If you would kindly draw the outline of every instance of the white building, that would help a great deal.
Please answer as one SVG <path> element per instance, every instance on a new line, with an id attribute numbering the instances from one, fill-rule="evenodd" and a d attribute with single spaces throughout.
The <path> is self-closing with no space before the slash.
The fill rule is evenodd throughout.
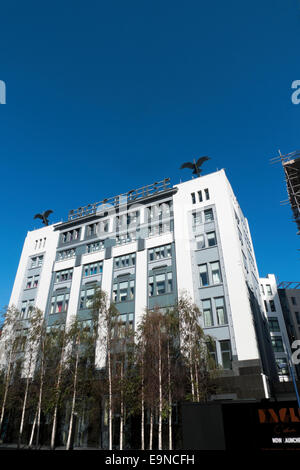
<path id="1" fill-rule="evenodd" d="M 262 396 L 268 396 L 267 378 L 275 378 L 276 372 L 259 284 L 259 277 L 248 223 L 242 212 L 224 171 L 222 170 L 170 187 L 169 179 L 69 212 L 68 221 L 28 232 L 23 249 L 10 301 L 21 310 L 25 319 L 30 313 L 30 306 L 35 305 L 44 311 L 50 328 L 56 322 L 68 324 L 74 315 L 84 322 L 91 318 L 89 307 L 96 286 L 100 286 L 116 304 L 124 321 L 136 328 L 146 308 L 153 308 L 156 304 L 164 308 L 174 304 L 181 292 L 187 291 L 203 313 L 201 320 L 206 333 L 215 338 L 215 349 L 210 352 L 222 367 L 228 377 L 246 376 L 256 374 L 262 389 Z M 103 366 L 103 358 L 98 357 L 98 365 Z"/>

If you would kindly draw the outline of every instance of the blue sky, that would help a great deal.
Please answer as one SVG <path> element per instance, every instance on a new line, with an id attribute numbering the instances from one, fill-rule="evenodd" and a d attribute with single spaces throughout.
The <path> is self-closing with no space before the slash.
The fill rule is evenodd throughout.
<path id="1" fill-rule="evenodd" d="M 26 231 L 39 226 L 33 215 L 49 208 L 53 209 L 52 223 L 66 218 L 69 210 L 167 177 L 175 184 L 190 177 L 189 172 L 178 170 L 182 162 L 204 154 L 212 157 L 205 167 L 207 173 L 224 167 L 250 225 L 260 274 L 276 273 L 278 280 L 299 280 L 299 239 L 289 206 L 280 207 L 280 201 L 287 198 L 282 167 L 270 164 L 270 158 L 277 154 L 278 149 L 286 153 L 300 148 L 300 106 L 291 103 L 291 83 L 300 78 L 300 2 L 296 0 L 254 0 L 248 3 L 237 0 L 207 2 L 167 0 L 49 1 L 2 2 L 0 20 L 0 79 L 5 81 L 7 89 L 7 105 L 0 105 L 1 167 L 1 226 L 0 307 L 8 303 Z"/>

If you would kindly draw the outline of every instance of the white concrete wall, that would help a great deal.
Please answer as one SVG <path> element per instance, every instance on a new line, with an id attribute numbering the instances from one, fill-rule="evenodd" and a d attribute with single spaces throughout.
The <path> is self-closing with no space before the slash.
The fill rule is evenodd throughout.
<path id="1" fill-rule="evenodd" d="M 177 185 L 178 191 L 174 196 L 174 218 L 178 291 L 187 290 L 194 298 L 193 289 L 193 282 L 188 225 L 188 214 L 193 210 L 203 208 L 210 205 L 215 205 L 221 242 L 221 247 L 224 260 L 224 266 L 229 296 L 237 355 L 239 360 L 259 359 L 259 353 L 245 279 L 242 256 L 237 232 L 232 200 L 232 190 L 224 171 L 220 171 Z M 210 199 L 192 204 L 191 193 L 209 188 Z"/>

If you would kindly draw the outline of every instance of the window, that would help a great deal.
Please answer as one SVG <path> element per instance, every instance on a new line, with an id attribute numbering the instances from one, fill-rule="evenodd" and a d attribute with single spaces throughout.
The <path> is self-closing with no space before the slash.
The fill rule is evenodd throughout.
<path id="1" fill-rule="evenodd" d="M 200 282 L 200 286 L 203 287 L 207 286 L 209 285 L 209 281 L 208 274 L 207 264 L 204 264 L 199 266 Z"/>
<path id="2" fill-rule="evenodd" d="M 34 305 L 34 299 L 29 299 L 31 300 L 23 300 L 22 304 L 21 305 L 21 319 L 24 320 L 25 320 L 31 316 Z"/>
<path id="3" fill-rule="evenodd" d="M 87 253 L 92 253 L 96 251 L 104 249 L 104 241 L 102 240 L 87 245 Z"/>
<path id="4" fill-rule="evenodd" d="M 204 234 L 200 234 L 202 235 L 199 235 L 195 237 L 196 241 L 196 243 L 197 249 L 201 249 L 205 248 L 205 239 Z"/>
<path id="5" fill-rule="evenodd" d="M 270 308 L 271 312 L 275 312 L 276 311 L 275 304 L 273 300 L 271 300 L 269 301 L 270 305 Z"/>
<path id="6" fill-rule="evenodd" d="M 120 302 L 129 301 L 134 299 L 135 289 L 135 281 L 133 280 L 125 280 L 121 281 L 122 280 L 115 282 L 113 286 L 113 301 L 116 302 Z"/>
<path id="7" fill-rule="evenodd" d="M 280 329 L 278 319 L 275 317 L 269 317 L 268 320 L 270 332 L 280 332 Z"/>
<path id="8" fill-rule="evenodd" d="M 207 232 L 207 237 L 208 245 L 209 247 L 214 246 L 217 244 L 216 236 L 215 232 L 209 232 L 208 234 Z"/>
<path id="9" fill-rule="evenodd" d="M 204 211 L 204 218 L 205 222 L 209 222 L 213 220 L 214 220 L 213 214 L 213 210 L 212 209 L 208 209 Z"/>
<path id="10" fill-rule="evenodd" d="M 31 258 L 31 263 L 30 267 L 33 268 L 37 267 L 41 267 L 43 262 L 43 256 L 39 256 L 37 257 L 38 256 Z"/>
<path id="11" fill-rule="evenodd" d="M 300 324 L 300 313 L 299 312 L 295 312 L 295 315 L 297 323 Z"/>
<path id="12" fill-rule="evenodd" d="M 268 301 L 264 300 L 264 304 L 266 312 L 268 312 L 268 307 L 267 302 Z"/>
<path id="13" fill-rule="evenodd" d="M 69 268 L 71 269 L 61 270 L 63 271 L 57 271 L 56 274 L 55 282 L 58 283 L 58 282 L 69 281 L 72 279 L 73 272 L 73 268 Z"/>
<path id="14" fill-rule="evenodd" d="M 275 337 L 271 338 L 271 339 L 274 352 L 284 352 L 283 342 L 281 337 Z"/>
<path id="15" fill-rule="evenodd" d="M 221 277 L 220 266 L 218 261 L 216 262 L 210 263 L 211 267 L 212 279 L 212 283 L 214 284 L 218 284 L 222 282 Z"/>
<path id="16" fill-rule="evenodd" d="M 215 368 L 218 362 L 217 359 L 216 345 L 215 341 L 211 340 L 212 341 L 207 342 L 207 347 L 210 359 L 211 359 L 211 367 Z"/>
<path id="17" fill-rule="evenodd" d="M 207 300 L 202 300 L 203 315 L 204 319 L 204 323 L 205 327 L 209 327 L 213 326 L 213 318 L 211 304 L 211 300 L 209 299 L 205 299 Z"/>
<path id="18" fill-rule="evenodd" d="M 286 358 L 276 358 L 275 360 L 276 362 L 278 375 L 281 376 L 285 375 L 289 375 L 289 370 L 288 363 Z"/>
<path id="19" fill-rule="evenodd" d="M 224 325 L 228 323 L 226 312 L 224 297 L 218 297 L 220 298 L 215 298 L 215 304 L 217 317 L 218 325 Z"/>
<path id="20" fill-rule="evenodd" d="M 114 258 L 114 265 L 115 269 L 123 268 L 126 267 L 135 266 L 136 256 L 135 252 L 131 254 L 122 256 Z"/>
<path id="21" fill-rule="evenodd" d="M 75 256 L 75 249 L 68 249 L 70 250 L 65 250 L 58 252 L 57 256 L 57 260 L 60 261 L 62 260 L 71 258 Z"/>
<path id="22" fill-rule="evenodd" d="M 69 301 L 69 294 L 70 293 L 66 292 L 57 291 L 56 293 L 55 291 L 51 299 L 50 312 L 50 314 L 64 313 L 67 312 Z"/>
<path id="23" fill-rule="evenodd" d="M 38 285 L 39 279 L 39 275 L 35 275 L 33 281 L 33 288 L 36 288 Z"/>
<path id="24" fill-rule="evenodd" d="M 243 240 L 242 233 L 238 227 L 237 226 L 239 238 L 240 241 L 242 246 L 243 246 Z"/>
<path id="25" fill-rule="evenodd" d="M 222 364 L 224 369 L 231 369 L 231 352 L 230 341 L 228 340 L 222 340 L 224 341 L 220 341 L 221 354 L 222 358 Z"/>
<path id="26" fill-rule="evenodd" d="M 169 245 L 164 245 L 159 247 L 153 248 L 148 250 L 149 256 L 149 261 L 153 261 L 171 257 L 171 244 L 167 244 Z"/>
<path id="27" fill-rule="evenodd" d="M 202 193 L 201 189 L 199 192 L 198 190 L 198 194 L 199 202 L 202 202 L 203 200 Z"/>
<path id="28" fill-rule="evenodd" d="M 83 269 L 83 277 L 86 277 L 98 274 L 101 274 L 103 271 L 103 262 L 101 261 L 102 262 L 98 262 L 85 265 Z"/>
<path id="29" fill-rule="evenodd" d="M 244 267 L 247 273 L 248 273 L 248 267 L 246 255 L 244 253 L 242 249 L 242 254 Z"/>
<path id="30" fill-rule="evenodd" d="M 271 286 L 267 284 L 266 286 L 266 290 L 268 295 L 272 295 L 272 291 Z"/>
<path id="31" fill-rule="evenodd" d="M 194 229 L 195 227 L 200 225 L 202 221 L 201 212 L 193 212 L 192 215 L 192 223 Z"/>
<path id="32" fill-rule="evenodd" d="M 26 318 L 27 310 L 27 301 L 22 301 L 21 308 L 21 318 L 24 319 Z"/>
<path id="33" fill-rule="evenodd" d="M 148 290 L 150 298 L 152 296 L 154 296 L 161 295 L 169 293 L 173 291 L 173 283 L 172 272 L 166 272 L 164 273 L 160 273 L 149 276 L 149 280 L 148 284 L 149 290 Z"/>
<path id="34" fill-rule="evenodd" d="M 261 284 L 261 291 L 263 295 L 265 295 L 264 288 L 263 284 Z"/>
<path id="35" fill-rule="evenodd" d="M 80 295 L 80 299 L 79 308 L 80 310 L 84 309 L 88 309 L 92 308 L 93 302 L 94 297 L 97 286 L 97 284 L 95 283 L 87 283 L 89 284 L 85 284 L 84 288 L 82 288 Z"/>
<path id="36" fill-rule="evenodd" d="M 291 300 L 293 305 L 297 305 L 296 299 L 293 295 L 291 298 Z"/>
<path id="37" fill-rule="evenodd" d="M 206 200 L 209 200 L 210 198 L 209 194 L 209 190 L 207 188 L 205 189 L 204 190 Z"/>
<path id="38" fill-rule="evenodd" d="M 31 276 L 32 277 L 28 277 L 26 283 L 26 289 L 28 289 L 32 288 L 33 282 L 33 277 Z"/>
<path id="39" fill-rule="evenodd" d="M 193 204 L 197 203 L 196 202 L 196 200 L 195 193 L 191 193 L 192 203 Z"/>

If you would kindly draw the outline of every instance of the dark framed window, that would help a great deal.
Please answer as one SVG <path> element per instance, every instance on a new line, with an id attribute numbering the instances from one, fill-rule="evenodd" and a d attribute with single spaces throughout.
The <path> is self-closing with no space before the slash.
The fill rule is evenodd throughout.
<path id="1" fill-rule="evenodd" d="M 280 332 L 280 328 L 278 320 L 276 317 L 270 317 L 268 318 L 269 328 L 271 332 Z"/>
<path id="2" fill-rule="evenodd" d="M 283 341 L 281 337 L 273 337 L 271 340 L 274 352 L 284 352 L 284 350 Z"/>
<path id="3" fill-rule="evenodd" d="M 83 277 L 94 276 L 92 275 L 102 274 L 103 270 L 103 262 L 101 261 L 93 263 L 91 263 L 83 266 Z"/>
<path id="4" fill-rule="evenodd" d="M 162 259 L 166 258 L 170 258 L 172 255 L 171 244 L 166 244 L 168 245 L 163 245 L 158 247 L 152 248 L 148 250 L 149 257 L 149 261 L 153 261 Z"/>
<path id="5" fill-rule="evenodd" d="M 55 292 L 55 290 L 51 298 L 50 310 L 50 314 L 66 313 L 68 309 L 69 301 L 69 292 Z"/>
<path id="6" fill-rule="evenodd" d="M 222 360 L 222 364 L 224 369 L 231 369 L 231 349 L 230 340 L 222 340 L 221 342 L 220 340 L 220 345 Z"/>

